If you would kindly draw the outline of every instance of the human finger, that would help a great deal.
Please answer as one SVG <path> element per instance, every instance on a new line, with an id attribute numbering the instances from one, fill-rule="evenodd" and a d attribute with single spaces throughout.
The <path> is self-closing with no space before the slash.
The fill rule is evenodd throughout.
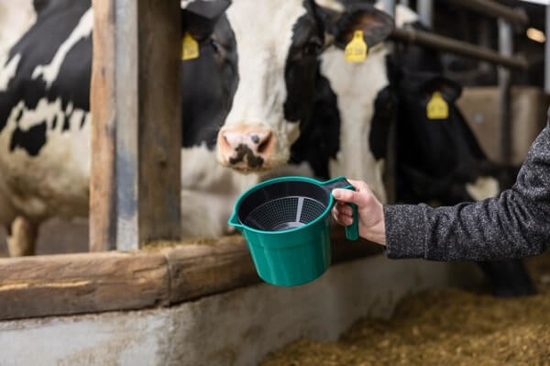
<path id="1" fill-rule="evenodd" d="M 338 212 L 333 212 L 333 216 L 336 222 L 341 225 L 344 226 L 348 226 L 352 224 L 353 222 L 353 217 L 349 216 L 350 215 L 340 214 Z"/>
<path id="2" fill-rule="evenodd" d="M 347 189 L 334 189 L 332 192 L 333 197 L 337 200 L 343 202 L 350 203 L 354 203 L 360 207 L 368 206 L 371 194 L 370 191 L 355 191 Z"/>
<path id="3" fill-rule="evenodd" d="M 353 215 L 353 210 L 347 203 L 341 202 L 337 202 L 337 203 L 335 206 L 336 209 L 339 213 L 351 216 Z"/>

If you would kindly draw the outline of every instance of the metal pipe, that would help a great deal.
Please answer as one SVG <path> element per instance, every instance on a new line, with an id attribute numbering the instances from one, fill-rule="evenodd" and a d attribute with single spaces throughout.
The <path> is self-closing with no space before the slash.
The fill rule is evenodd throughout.
<path id="1" fill-rule="evenodd" d="M 511 154 L 511 112 L 510 114 L 511 98 L 510 88 L 511 84 L 511 71 L 508 69 L 501 66 L 498 69 L 498 81 L 500 94 L 501 122 L 501 142 L 501 162 L 507 164 L 510 162 Z M 498 19 L 499 39 L 499 53 L 504 57 L 508 57 L 512 56 L 513 48 L 513 36 L 511 24 L 503 19 Z"/>
<path id="2" fill-rule="evenodd" d="M 395 203 L 397 194 L 396 179 L 397 181 L 397 155 L 398 151 L 397 140 L 397 124 L 394 119 L 390 124 L 390 129 L 387 138 L 388 144 L 386 152 L 386 165 L 384 171 L 383 181 L 386 189 L 386 198 L 388 203 Z M 382 10 L 387 13 L 395 19 L 395 0 L 381 0 L 382 4 Z M 386 47 L 389 52 L 397 53 L 397 51 L 394 42 L 387 42 Z"/>
<path id="3" fill-rule="evenodd" d="M 116 182 L 125 182 L 125 184 L 115 184 L 116 190 L 116 196 L 115 205 L 117 214 L 116 241 L 116 250 L 134 250 L 139 242 L 138 231 L 138 216 L 120 214 L 137 210 L 138 198 L 138 161 L 131 156 L 138 151 L 138 124 L 135 117 L 139 114 L 137 100 L 138 80 L 136 76 L 139 72 L 138 65 L 135 61 L 138 57 L 138 3 L 132 0 L 117 0 L 115 4 L 115 15 L 117 22 L 115 29 L 116 51 L 116 68 L 118 75 L 128 82 L 122 83 L 115 83 L 115 92 L 118 97 L 116 104 L 116 129 L 124 132 L 115 133 L 115 172 Z M 126 53 L 130 57 L 123 57 Z"/>
<path id="4" fill-rule="evenodd" d="M 550 4 L 546 6 L 546 30 L 545 53 L 545 89 L 546 93 L 550 94 Z"/>
<path id="5" fill-rule="evenodd" d="M 502 19 L 512 23 L 516 23 L 522 25 L 526 25 L 529 20 L 527 15 L 523 8 L 519 8 L 517 9 L 502 5 L 492 0 L 447 0 L 459 6 L 467 8 L 493 17 Z"/>
<path id="6" fill-rule="evenodd" d="M 409 1 L 410 0 L 400 0 L 399 3 L 404 6 L 408 7 L 410 6 Z"/>
<path id="7" fill-rule="evenodd" d="M 455 40 L 450 38 L 437 35 L 428 32 L 412 29 L 406 29 L 400 28 L 394 30 L 392 37 L 399 41 L 412 43 L 427 47 L 436 48 L 436 49 L 490 62 L 496 64 L 511 68 L 523 69 L 527 69 L 528 63 L 526 59 L 521 56 L 505 57 L 494 51 L 465 42 Z"/>
<path id="8" fill-rule="evenodd" d="M 417 5 L 417 14 L 418 12 L 420 22 L 426 26 L 430 28 L 432 28 L 433 24 L 433 0 L 418 0 Z"/>
<path id="9" fill-rule="evenodd" d="M 478 25 L 479 29 L 478 30 L 478 42 L 479 46 L 489 49 L 491 49 L 494 47 L 492 43 L 493 38 L 492 35 L 492 21 L 485 17 L 480 19 Z M 478 65 L 479 69 L 484 73 L 488 73 L 492 71 L 493 65 L 486 61 L 480 61 Z"/>

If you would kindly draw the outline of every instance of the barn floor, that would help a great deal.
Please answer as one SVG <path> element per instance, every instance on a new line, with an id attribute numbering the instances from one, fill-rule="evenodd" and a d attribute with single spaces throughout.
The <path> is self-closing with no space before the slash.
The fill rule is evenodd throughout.
<path id="1" fill-rule="evenodd" d="M 498 299 L 487 295 L 450 288 L 429 291 L 405 298 L 399 303 L 391 320 L 364 319 L 353 326 L 336 342 L 318 342 L 307 339 L 298 340 L 264 359 L 262 366 L 339 365 L 393 365 L 397 364 L 438 365 L 444 364 L 461 365 L 478 365 L 527 364 L 550 365 L 550 251 L 538 257 L 530 258 L 527 263 L 530 271 L 537 284 L 540 295 L 518 299 Z"/>

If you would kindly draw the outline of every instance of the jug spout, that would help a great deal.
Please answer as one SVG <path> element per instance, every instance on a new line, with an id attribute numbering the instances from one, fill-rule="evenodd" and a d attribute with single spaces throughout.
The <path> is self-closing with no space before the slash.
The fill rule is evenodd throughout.
<path id="1" fill-rule="evenodd" d="M 239 222 L 236 212 L 233 212 L 233 213 L 228 221 L 228 224 L 234 227 L 240 231 L 242 234 L 243 229 L 243 225 Z"/>

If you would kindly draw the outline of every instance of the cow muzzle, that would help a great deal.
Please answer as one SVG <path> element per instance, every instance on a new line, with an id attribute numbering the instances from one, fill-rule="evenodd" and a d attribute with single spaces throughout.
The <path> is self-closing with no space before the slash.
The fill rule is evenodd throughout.
<path id="1" fill-rule="evenodd" d="M 272 157 L 276 148 L 276 138 L 271 129 L 262 127 L 244 126 L 221 128 L 218 137 L 217 145 L 218 151 L 218 157 L 222 165 L 238 170 L 245 171 L 253 171 L 270 169 Z"/>

